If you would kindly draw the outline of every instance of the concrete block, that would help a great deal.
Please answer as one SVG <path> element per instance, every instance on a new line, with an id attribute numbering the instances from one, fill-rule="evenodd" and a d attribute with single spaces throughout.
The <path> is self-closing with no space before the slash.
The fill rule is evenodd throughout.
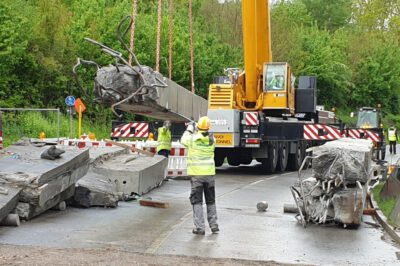
<path id="1" fill-rule="evenodd" d="M 1 188 L 0 199 L 0 221 L 1 221 L 6 218 L 11 211 L 15 208 L 18 202 L 19 196 L 21 189 L 16 188 L 12 187 L 2 184 L 0 184 Z"/>
<path id="2" fill-rule="evenodd" d="M 93 167 L 93 171 L 104 176 L 113 181 L 117 184 L 117 191 L 129 196 L 133 193 L 140 194 L 140 195 L 148 192 L 159 185 L 165 179 L 165 172 L 168 161 L 165 157 L 156 155 L 153 157 L 148 157 L 136 155 L 136 159 L 127 161 L 128 157 L 130 160 L 133 155 L 122 155 L 103 162 L 103 164 Z"/>

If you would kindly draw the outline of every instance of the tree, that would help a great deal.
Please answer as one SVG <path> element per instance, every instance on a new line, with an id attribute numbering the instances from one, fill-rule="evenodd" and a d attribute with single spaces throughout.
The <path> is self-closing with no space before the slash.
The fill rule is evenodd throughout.
<path id="1" fill-rule="evenodd" d="M 317 23 L 320 28 L 325 28 L 325 27 L 329 30 L 334 31 L 342 27 L 347 26 L 352 14 L 351 1 L 347 0 L 334 0 L 336 1 L 328 0 L 301 0 L 304 4 L 307 10 L 312 17 Z"/>

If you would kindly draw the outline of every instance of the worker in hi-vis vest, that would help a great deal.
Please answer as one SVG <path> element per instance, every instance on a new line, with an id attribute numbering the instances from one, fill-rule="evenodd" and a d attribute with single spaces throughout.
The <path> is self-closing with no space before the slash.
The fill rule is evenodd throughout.
<path id="1" fill-rule="evenodd" d="M 268 88 L 271 90 L 282 90 L 284 86 L 284 77 L 281 75 L 274 75 L 272 79 L 270 80 Z"/>
<path id="2" fill-rule="evenodd" d="M 167 157 L 169 156 L 171 149 L 171 130 L 170 132 L 171 122 L 168 120 L 164 121 L 164 122 L 162 127 L 158 128 L 158 132 L 157 141 L 158 141 L 157 148 L 157 154 Z"/>
<path id="3" fill-rule="evenodd" d="M 392 124 L 388 130 L 388 138 L 390 147 L 389 148 L 390 154 L 396 154 L 396 146 L 398 138 L 397 135 L 397 130 Z"/>
<path id="4" fill-rule="evenodd" d="M 195 227 L 192 232 L 199 235 L 205 235 L 205 224 L 203 212 L 203 193 L 204 193 L 207 209 L 207 219 L 212 233 L 218 233 L 217 214 L 215 200 L 215 165 L 214 160 L 215 140 L 212 134 L 209 133 L 210 125 L 210 119 L 207 117 L 201 117 L 197 124 L 197 132 L 192 124 L 188 126 L 181 139 L 181 143 L 188 149 L 187 168 L 187 172 L 191 179 L 191 190 L 190 199 L 193 209 L 193 218 Z"/>

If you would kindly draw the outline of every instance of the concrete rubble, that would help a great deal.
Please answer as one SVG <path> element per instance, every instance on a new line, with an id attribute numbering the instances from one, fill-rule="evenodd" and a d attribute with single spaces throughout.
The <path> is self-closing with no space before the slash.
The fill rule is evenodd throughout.
<path id="1" fill-rule="evenodd" d="M 312 175 L 306 178 L 304 172 L 299 172 L 299 181 L 297 185 L 290 187 L 299 211 L 296 217 L 305 227 L 308 222 L 321 224 L 333 222 L 339 224 L 357 226 L 361 223 L 362 215 L 368 187 L 368 182 L 372 174 L 372 155 L 373 145 L 371 141 L 362 139 L 339 139 L 313 148 L 312 165 Z"/>
<path id="2" fill-rule="evenodd" d="M 164 157 L 158 155 L 151 157 L 139 154 L 129 152 L 128 149 L 120 147 L 106 148 L 108 149 L 96 148 L 90 149 L 90 153 L 91 161 L 89 171 L 82 179 L 78 181 L 74 197 L 74 204 L 86 208 L 93 206 L 112 207 L 117 207 L 120 200 L 130 199 L 135 195 L 143 195 L 161 184 L 165 177 L 165 170 L 168 160 Z"/>
<path id="3" fill-rule="evenodd" d="M 89 151 L 85 149 L 78 150 L 72 147 L 63 147 L 64 153 L 59 159 L 51 160 L 45 160 L 40 157 L 43 152 L 49 148 L 49 146 L 43 146 L 39 147 L 32 145 L 29 142 L 23 141 L 16 145 L 12 145 L 6 150 L 8 155 L 0 158 L 0 181 L 1 187 L 9 187 L 20 190 L 16 206 L 16 211 L 22 219 L 30 219 L 53 207 L 74 194 L 75 186 L 76 182 L 87 173 L 89 165 Z"/>
<path id="4" fill-rule="evenodd" d="M 50 209 L 65 210 L 67 204 L 87 208 L 92 206 L 117 207 L 118 201 L 130 198 L 134 195 L 141 195 L 148 192 L 161 184 L 165 177 L 165 170 L 168 160 L 164 157 L 158 155 L 151 157 L 140 154 L 132 153 L 126 148 L 116 146 L 103 148 L 92 147 L 83 149 L 75 146 L 58 146 L 46 145 L 46 142 L 40 142 L 23 139 L 5 150 L 4 154 L 0 159 L 0 224 L 19 224 L 19 219 L 28 220 Z M 9 215 L 14 212 L 18 217 L 18 222 L 14 217 Z"/>

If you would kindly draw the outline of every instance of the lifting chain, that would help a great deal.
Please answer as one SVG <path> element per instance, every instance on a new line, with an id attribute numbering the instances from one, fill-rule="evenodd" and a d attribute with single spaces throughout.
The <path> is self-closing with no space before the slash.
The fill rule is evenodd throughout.
<path id="1" fill-rule="evenodd" d="M 169 79 L 172 80 L 172 61 L 173 43 L 173 0 L 170 0 L 169 5 L 169 61 L 168 65 L 169 71 Z"/>
<path id="2" fill-rule="evenodd" d="M 155 70 L 158 72 L 160 72 L 160 59 L 161 33 L 162 14 L 162 0 L 159 0 L 158 3 L 158 10 L 157 29 L 157 36 L 156 55 L 156 65 Z"/>
<path id="3" fill-rule="evenodd" d="M 189 0 L 189 25 L 190 51 L 190 58 L 191 76 L 191 87 L 192 93 L 195 93 L 194 74 L 194 55 L 193 38 L 192 11 L 192 0 Z"/>
<path id="4" fill-rule="evenodd" d="M 134 43 L 135 25 L 137 13 L 137 0 L 132 0 L 132 6 L 133 4 L 132 13 L 132 21 L 131 26 L 130 43 L 130 49 L 133 53 L 134 51 Z M 129 53 L 128 63 L 131 65 L 132 61 L 132 55 L 133 54 Z"/>

